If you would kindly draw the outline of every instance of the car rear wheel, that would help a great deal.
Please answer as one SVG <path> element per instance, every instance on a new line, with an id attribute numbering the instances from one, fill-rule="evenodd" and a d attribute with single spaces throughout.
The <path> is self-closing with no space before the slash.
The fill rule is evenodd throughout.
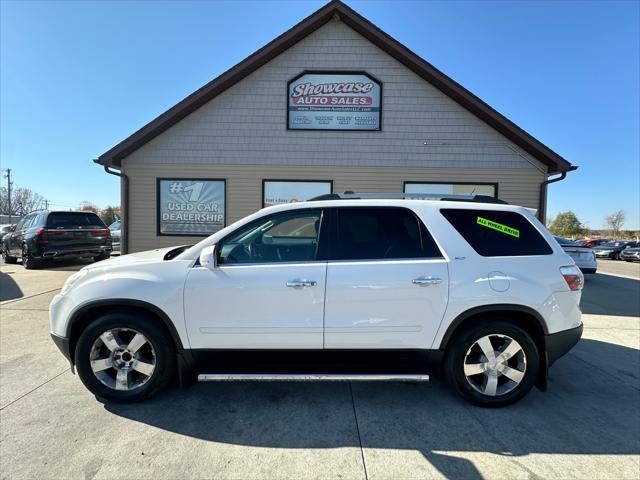
<path id="1" fill-rule="evenodd" d="M 23 267 L 26 269 L 32 269 L 36 268 L 39 264 L 38 260 L 33 259 L 30 253 L 29 252 L 27 245 L 25 244 L 22 248 L 22 255 L 21 259 Z"/>
<path id="2" fill-rule="evenodd" d="M 445 372 L 455 391 L 468 401 L 484 407 L 499 407 L 511 404 L 521 399 L 532 389 L 539 372 L 539 353 L 534 341 L 528 333 L 514 324 L 501 320 L 489 321 L 478 322 L 460 332 L 447 350 L 445 362 Z"/>
<path id="3" fill-rule="evenodd" d="M 86 387 L 100 399 L 108 401 L 123 403 L 139 401 L 153 395 L 163 389 L 173 377 L 175 356 L 172 340 L 163 327 L 153 318 L 125 312 L 104 315 L 88 326 L 78 340 L 75 352 L 75 362 L 78 374 Z"/>
<path id="4" fill-rule="evenodd" d="M 108 252 L 93 257 L 94 261 L 97 261 L 95 262 L 106 260 L 110 258 L 110 253 Z"/>

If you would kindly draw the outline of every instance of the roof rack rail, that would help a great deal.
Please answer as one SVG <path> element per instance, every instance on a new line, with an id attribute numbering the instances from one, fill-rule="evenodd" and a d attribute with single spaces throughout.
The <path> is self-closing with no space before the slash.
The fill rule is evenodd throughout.
<path id="1" fill-rule="evenodd" d="M 422 193 L 360 193 L 346 192 L 342 194 L 326 194 L 311 198 L 309 201 L 334 200 L 363 199 L 412 199 L 427 200 L 450 201 L 484 203 L 501 204 L 508 204 L 508 202 L 493 196 L 485 195 L 434 194 Z"/>

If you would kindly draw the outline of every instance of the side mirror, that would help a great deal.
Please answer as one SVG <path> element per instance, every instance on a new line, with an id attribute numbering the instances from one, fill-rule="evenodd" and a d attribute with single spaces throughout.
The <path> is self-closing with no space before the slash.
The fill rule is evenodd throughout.
<path id="1" fill-rule="evenodd" d="M 202 249 L 199 258 L 200 265 L 210 270 L 214 270 L 216 266 L 216 245 L 211 245 L 213 246 L 208 246 Z"/>
<path id="2" fill-rule="evenodd" d="M 16 229 L 16 225 L 13 225 L 11 226 L 9 231 L 12 232 L 14 232 Z"/>

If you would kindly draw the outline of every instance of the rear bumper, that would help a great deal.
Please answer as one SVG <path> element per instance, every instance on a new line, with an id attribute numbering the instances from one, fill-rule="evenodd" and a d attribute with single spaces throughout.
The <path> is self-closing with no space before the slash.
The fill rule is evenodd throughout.
<path id="1" fill-rule="evenodd" d="M 583 324 L 580 324 L 578 327 L 551 334 L 545 336 L 545 340 L 548 362 L 549 367 L 558 359 L 564 355 L 575 346 L 582 336 L 583 330 Z"/>
<path id="2" fill-rule="evenodd" d="M 105 253 L 109 253 L 113 250 L 111 245 L 95 245 L 97 246 L 68 248 L 61 248 L 49 247 L 41 248 L 38 252 L 34 252 L 33 257 L 43 259 L 47 258 L 74 257 L 88 257 L 100 255 Z"/>

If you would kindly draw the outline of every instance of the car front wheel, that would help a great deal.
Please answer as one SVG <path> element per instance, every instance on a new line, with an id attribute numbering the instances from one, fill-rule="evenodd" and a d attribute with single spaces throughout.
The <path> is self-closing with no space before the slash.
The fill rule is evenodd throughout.
<path id="1" fill-rule="evenodd" d="M 526 395 L 533 386 L 539 373 L 539 354 L 535 343 L 528 333 L 514 324 L 498 320 L 478 322 L 460 332 L 447 350 L 445 362 L 445 372 L 455 391 L 465 399 L 480 406 L 491 407 L 500 407 L 514 403 Z"/>
<path id="2" fill-rule="evenodd" d="M 106 314 L 89 325 L 79 338 L 75 352 L 75 362 L 78 374 L 86 387 L 100 399 L 110 401 L 123 403 L 139 401 L 152 395 L 163 389 L 173 377 L 175 355 L 172 340 L 163 327 L 150 317 L 135 315 L 125 312 Z"/>

